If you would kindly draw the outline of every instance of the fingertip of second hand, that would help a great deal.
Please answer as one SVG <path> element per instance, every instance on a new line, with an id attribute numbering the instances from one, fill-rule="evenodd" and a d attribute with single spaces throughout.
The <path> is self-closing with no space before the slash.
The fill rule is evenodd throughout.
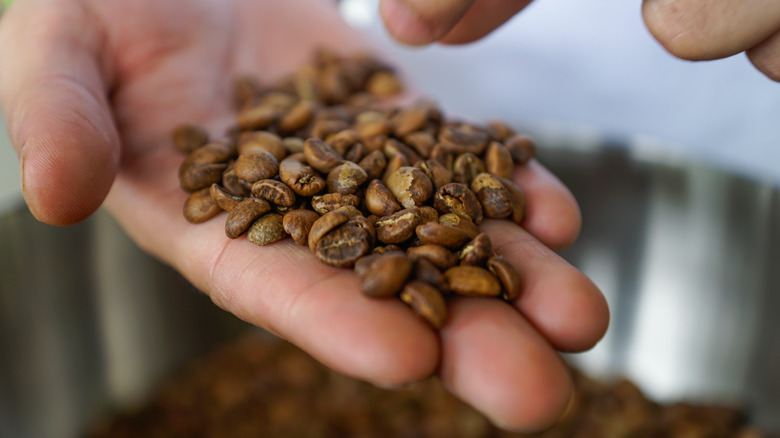
<path id="1" fill-rule="evenodd" d="M 436 41 L 436 35 L 430 24 L 412 10 L 402 0 L 381 0 L 380 5 L 380 13 L 384 21 L 386 27 L 394 39 L 401 43 L 413 46 L 424 46 L 432 43 Z"/>

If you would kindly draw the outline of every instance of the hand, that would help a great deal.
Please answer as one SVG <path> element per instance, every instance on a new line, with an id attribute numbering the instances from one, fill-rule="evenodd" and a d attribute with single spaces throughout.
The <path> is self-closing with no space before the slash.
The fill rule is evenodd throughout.
<path id="1" fill-rule="evenodd" d="M 642 11 L 646 25 L 655 38 L 673 55 L 688 60 L 709 60 L 723 58 L 744 52 L 757 69 L 774 81 L 780 81 L 780 10 L 777 3 L 758 0 L 714 0 L 705 2 L 694 0 L 643 0 Z M 470 42 L 483 37 L 504 23 L 530 3 L 530 0 L 449 0 L 439 1 L 417 0 L 381 0 L 380 10 L 390 34 L 401 42 L 413 45 L 423 45 L 438 41 L 447 44 L 460 44 Z"/>
<path id="2" fill-rule="evenodd" d="M 573 243 L 580 228 L 579 210 L 567 189 L 537 162 L 516 171 L 514 179 L 527 194 L 529 215 L 525 229 L 503 222 L 485 222 L 496 251 L 513 261 L 525 280 L 524 291 L 513 307 L 497 300 L 465 299 L 454 301 L 449 323 L 437 334 L 400 302 L 364 299 L 354 273 L 322 265 L 309 250 L 289 240 L 261 248 L 243 238 L 228 240 L 224 233 L 224 220 L 216 219 L 198 226 L 187 223 L 181 213 L 186 194 L 178 187 L 177 170 L 183 158 L 172 146 L 169 133 L 182 122 L 198 122 L 219 135 L 235 118 L 230 108 L 231 81 L 237 74 L 254 73 L 269 81 L 293 69 L 309 57 L 314 46 L 326 45 L 353 52 L 362 38 L 342 23 L 330 3 L 322 1 L 182 0 L 175 1 L 27 0 L 16 2 L 0 20 L 0 97 L 12 141 L 20 155 L 24 196 L 33 214 L 44 223 L 63 225 L 83 220 L 103 202 L 137 244 L 177 269 L 221 307 L 292 342 L 337 371 L 384 386 L 408 384 L 438 373 L 446 387 L 501 425 L 517 428 L 539 428 L 550 424 L 564 411 L 572 389 L 569 375 L 556 351 L 576 351 L 589 348 L 605 333 L 609 313 L 600 291 L 582 274 L 548 249 Z"/>

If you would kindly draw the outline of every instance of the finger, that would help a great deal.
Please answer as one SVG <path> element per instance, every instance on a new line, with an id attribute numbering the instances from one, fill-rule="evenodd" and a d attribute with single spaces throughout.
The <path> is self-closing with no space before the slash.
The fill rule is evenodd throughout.
<path id="1" fill-rule="evenodd" d="M 68 1 L 67 9 L 57 4 L 28 1 L 14 5 L 0 23 L 0 59 L 5 60 L 0 81 L 0 97 L 7 120 L 10 137 L 20 157 L 22 190 L 31 212 L 41 221 L 56 225 L 72 224 L 85 218 L 101 205 L 113 181 L 119 161 L 119 145 L 106 96 L 106 79 L 99 55 L 101 40 L 82 5 Z"/>
<path id="2" fill-rule="evenodd" d="M 536 160 L 532 160 L 524 166 L 516 167 L 513 177 L 514 182 L 522 189 L 526 199 L 527 217 L 522 226 L 544 244 L 554 249 L 564 248 L 574 243 L 580 232 L 582 220 L 580 210 L 571 192 L 564 186 L 562 182 Z"/>
<path id="3" fill-rule="evenodd" d="M 446 44 L 463 44 L 477 40 L 485 36 L 503 24 L 528 5 L 532 0 L 519 0 L 515 1 L 495 0 L 478 0 L 468 11 L 462 19 L 442 38 L 439 41 Z"/>
<path id="4" fill-rule="evenodd" d="M 170 263 L 198 288 L 208 294 L 216 304 L 247 322 L 265 328 L 299 346 L 328 366 L 344 374 L 385 386 L 402 385 L 429 377 L 435 370 L 439 360 L 438 340 L 434 332 L 405 306 L 396 300 L 374 300 L 365 298 L 359 290 L 356 276 L 349 271 L 332 268 L 319 262 L 308 248 L 296 245 L 289 240 L 262 247 L 252 244 L 244 237 L 234 240 L 226 239 L 224 228 L 225 215 L 219 216 L 204 224 L 192 225 L 183 220 L 181 209 L 185 196 L 177 185 L 175 166 L 177 156 L 163 149 L 138 160 L 140 171 L 130 168 L 121 173 L 107 201 L 107 205 L 125 230 L 144 248 Z"/>
<path id="5" fill-rule="evenodd" d="M 644 0 L 642 10 L 646 25 L 655 38 L 670 52 L 677 57 L 690 60 L 707 60 L 723 58 L 749 49 L 767 38 L 780 28 L 780 9 L 775 2 L 769 2 L 762 0 L 713 0 L 704 2 L 695 0 Z"/>
<path id="6" fill-rule="evenodd" d="M 773 35 L 747 51 L 747 55 L 754 66 L 773 81 L 780 82 L 780 29 Z"/>
<path id="7" fill-rule="evenodd" d="M 423 0 L 380 0 L 380 12 L 388 32 L 397 40 L 408 45 L 423 45 L 432 43 L 442 37 L 450 31 L 466 13 L 476 0 L 445 0 L 432 2 Z"/>
<path id="8" fill-rule="evenodd" d="M 487 416 L 498 425 L 504 428 L 529 431 L 542 429 L 550 426 L 561 417 L 572 394 L 572 384 L 568 371 L 560 358 L 524 319 L 510 306 L 497 300 L 479 299 L 458 299 L 451 303 L 449 321 L 441 331 L 442 359 L 440 374 L 443 384 L 456 395 Z"/>
<path id="9" fill-rule="evenodd" d="M 521 294 L 514 304 L 535 328 L 558 350 L 570 352 L 583 351 L 592 347 L 603 337 L 609 322 L 609 311 L 605 298 L 598 288 L 582 273 L 526 232 L 504 221 L 486 221 L 482 226 L 493 242 L 493 248 L 498 254 L 507 258 L 517 269 L 522 281 L 522 289 Z"/>

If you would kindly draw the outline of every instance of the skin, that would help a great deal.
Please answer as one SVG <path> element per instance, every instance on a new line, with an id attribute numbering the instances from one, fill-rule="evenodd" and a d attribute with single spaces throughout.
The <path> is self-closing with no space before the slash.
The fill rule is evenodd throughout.
<path id="1" fill-rule="evenodd" d="M 186 195 L 178 186 L 177 169 L 183 158 L 170 144 L 170 130 L 181 122 L 200 122 L 218 136 L 234 118 L 229 107 L 231 78 L 249 72 L 268 82 L 291 71 L 306 59 L 314 47 L 327 44 L 351 53 L 363 39 L 342 23 L 329 1 L 138 0 L 125 2 L 94 0 L 19 0 L 0 18 L 0 99 L 12 142 L 20 157 L 24 196 L 32 213 L 45 224 L 66 225 L 81 221 L 103 204 L 141 247 L 177 269 L 220 307 L 295 344 L 339 372 L 383 386 L 403 386 L 437 374 L 452 392 L 506 428 L 530 430 L 546 427 L 562 415 L 572 393 L 571 379 L 557 352 L 589 349 L 604 335 L 609 317 L 605 299 L 591 281 L 550 249 L 571 245 L 580 230 L 580 211 L 568 190 L 538 162 L 514 170 L 513 180 L 527 193 L 528 219 L 524 229 L 506 222 L 486 221 L 484 228 L 493 240 L 497 253 L 512 261 L 524 278 L 524 291 L 514 304 L 476 299 L 457 301 L 447 324 L 438 335 L 400 302 L 365 299 L 354 273 L 320 264 L 309 250 L 288 240 L 261 248 L 243 238 L 231 240 L 224 236 L 224 215 L 199 226 L 186 223 L 181 211 Z"/>
<path id="2" fill-rule="evenodd" d="M 673 55 L 686 60 L 709 60 L 723 58 L 744 52 L 755 67 L 772 80 L 780 82 L 780 2 L 773 0 L 643 0 L 642 13 L 647 27 L 653 36 Z M 390 34 L 399 41 L 412 45 L 424 45 L 436 42 L 448 44 L 459 44 L 474 41 L 486 35 L 504 23 L 529 4 L 531 0 L 381 0 L 380 11 Z"/>

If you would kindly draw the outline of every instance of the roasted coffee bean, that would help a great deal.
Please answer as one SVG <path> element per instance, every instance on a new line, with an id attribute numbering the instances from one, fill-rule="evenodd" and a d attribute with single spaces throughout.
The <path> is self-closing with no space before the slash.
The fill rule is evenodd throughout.
<path id="1" fill-rule="evenodd" d="M 232 239 L 237 238 L 247 230 L 252 223 L 260 217 L 271 211 L 271 206 L 267 201 L 256 198 L 247 198 L 236 205 L 229 213 L 226 222 L 225 232 L 228 237 Z"/>
<path id="2" fill-rule="evenodd" d="M 394 195 L 400 204 L 406 208 L 410 208 L 421 205 L 430 198 L 433 193 L 433 184 L 423 171 L 415 167 L 405 166 L 390 174 L 387 180 L 387 187 Z"/>
<path id="3" fill-rule="evenodd" d="M 471 182 L 471 189 L 477 196 L 482 206 L 485 217 L 502 219 L 512 215 L 512 202 L 508 191 L 498 178 L 488 173 L 481 173 Z"/>
<path id="4" fill-rule="evenodd" d="M 387 161 L 382 151 L 377 150 L 367 154 L 358 162 L 359 166 L 365 170 L 367 174 L 367 178 L 369 181 L 380 178 L 382 176 L 387 165 Z"/>
<path id="5" fill-rule="evenodd" d="M 356 163 L 360 162 L 360 161 L 367 152 L 367 150 L 363 143 L 356 143 L 350 147 L 344 155 L 344 159 L 351 162 Z"/>
<path id="6" fill-rule="evenodd" d="M 400 295 L 401 300 L 408 304 L 412 309 L 435 329 L 439 329 L 443 327 L 447 318 L 447 311 L 446 302 L 439 290 L 425 282 L 421 281 L 411 281 L 403 289 Z"/>
<path id="7" fill-rule="evenodd" d="M 421 224 L 424 224 L 432 222 L 438 223 L 439 215 L 438 211 L 434 208 L 429 206 L 421 206 L 419 208 L 421 220 Z"/>
<path id="8" fill-rule="evenodd" d="M 493 139 L 502 142 L 515 135 L 515 132 L 510 126 L 503 122 L 498 120 L 493 120 L 488 123 L 487 129 Z"/>
<path id="9" fill-rule="evenodd" d="M 361 211 L 355 207 L 350 205 L 345 205 L 340 207 L 337 209 L 345 212 L 349 215 L 350 219 L 352 219 L 356 217 L 361 217 L 363 216 Z"/>
<path id="10" fill-rule="evenodd" d="M 384 116 L 379 113 L 370 112 L 372 115 L 376 114 L 379 116 L 366 120 L 362 121 L 358 119 L 354 129 L 357 131 L 360 137 L 364 141 L 377 136 L 386 136 L 391 133 L 392 127 L 389 121 Z M 365 112 L 358 117 L 366 115 Z"/>
<path id="11" fill-rule="evenodd" d="M 419 162 L 423 159 L 415 150 L 399 141 L 394 139 L 389 139 L 385 141 L 382 149 L 385 155 L 390 158 L 400 154 L 404 156 L 410 164 Z"/>
<path id="12" fill-rule="evenodd" d="M 330 193 L 323 195 L 318 195 L 311 198 L 311 205 L 314 210 L 321 215 L 340 208 L 344 206 L 351 206 L 356 207 L 360 204 L 360 199 L 357 195 L 349 194 Z"/>
<path id="13" fill-rule="evenodd" d="M 394 134 L 400 138 L 420 130 L 424 127 L 428 121 L 428 115 L 426 109 L 421 107 L 411 107 L 411 108 L 404 110 L 398 112 L 391 120 L 393 128 Z"/>
<path id="14" fill-rule="evenodd" d="M 346 121 L 339 119 L 324 119 L 316 122 L 312 128 L 311 133 L 311 137 L 317 139 L 325 141 L 324 140 L 329 136 L 350 128 L 350 126 Z"/>
<path id="15" fill-rule="evenodd" d="M 446 285 L 444 279 L 442 272 L 431 262 L 425 258 L 419 257 L 414 260 L 412 272 L 412 278 L 425 282 L 435 287 L 440 291 L 444 291 Z"/>
<path id="16" fill-rule="evenodd" d="M 183 209 L 185 219 L 191 223 L 195 224 L 204 222 L 219 214 L 222 210 L 212 198 L 210 191 L 210 187 L 198 190 L 190 194 L 185 203 Z"/>
<path id="17" fill-rule="evenodd" d="M 417 226 L 415 230 L 418 239 L 424 244 L 431 244 L 440 245 L 450 249 L 456 249 L 464 245 L 469 239 L 468 235 L 462 230 L 458 228 L 440 224 L 437 222 L 430 222 Z"/>
<path id="18" fill-rule="evenodd" d="M 388 139 L 388 135 L 377 135 L 372 137 L 361 140 L 368 152 L 381 151 L 383 150 L 384 145 Z"/>
<path id="19" fill-rule="evenodd" d="M 497 278 L 489 271 L 480 267 L 474 266 L 457 266 L 444 271 L 444 277 L 449 290 L 456 294 L 461 296 L 478 297 L 496 297 L 500 296 L 502 291 L 501 286 Z"/>
<path id="20" fill-rule="evenodd" d="M 379 255 L 397 251 L 402 251 L 402 250 L 399 246 L 392 244 L 388 244 L 390 245 L 377 246 L 373 249 L 373 253 Z"/>
<path id="21" fill-rule="evenodd" d="M 181 152 L 188 154 L 199 148 L 207 143 L 209 139 L 208 133 L 200 126 L 189 124 L 178 126 L 173 132 L 172 139 L 175 147 Z"/>
<path id="22" fill-rule="evenodd" d="M 401 210 L 401 207 L 396 200 L 395 196 L 390 191 L 381 181 L 375 179 L 369 183 L 365 193 L 365 204 L 367 211 L 380 217 L 386 216 Z"/>
<path id="23" fill-rule="evenodd" d="M 414 166 L 421 169 L 432 182 L 434 186 L 434 190 L 438 190 L 442 186 L 452 182 L 452 175 L 442 164 L 435 160 L 431 159 L 417 162 Z"/>
<path id="24" fill-rule="evenodd" d="M 443 186 L 437 191 L 434 197 L 433 205 L 441 214 L 453 213 L 471 220 L 473 223 L 478 224 L 482 221 L 483 217 L 482 207 L 477 197 L 467 186 L 457 183 L 451 183 Z"/>
<path id="25" fill-rule="evenodd" d="M 449 171 L 452 172 L 454 164 L 455 158 L 454 154 L 447 149 L 443 144 L 437 143 L 432 147 L 431 153 L 429 157 L 430 159 L 438 162 Z"/>
<path id="26" fill-rule="evenodd" d="M 221 209 L 229 212 L 239 203 L 243 201 L 246 198 L 242 197 L 233 195 L 226 190 L 218 184 L 213 184 L 210 188 L 210 193 L 211 197 Z"/>
<path id="27" fill-rule="evenodd" d="M 237 146 L 239 155 L 245 155 L 261 151 L 267 152 L 274 156 L 278 161 L 284 158 L 287 152 L 283 145 L 281 137 L 269 131 L 252 131 L 241 134 Z"/>
<path id="28" fill-rule="evenodd" d="M 518 134 L 506 139 L 505 144 L 509 151 L 515 163 L 521 164 L 525 164 L 530 160 L 536 156 L 536 146 L 534 141 L 527 135 Z"/>
<path id="29" fill-rule="evenodd" d="M 303 152 L 304 142 L 303 138 L 297 137 L 287 137 L 282 140 L 282 143 L 288 154 L 295 154 Z"/>
<path id="30" fill-rule="evenodd" d="M 185 158 L 183 166 L 194 164 L 205 164 L 224 163 L 231 159 L 230 158 L 236 154 L 236 150 L 232 143 L 219 140 L 221 141 L 213 141 L 206 144 L 195 150 Z"/>
<path id="31" fill-rule="evenodd" d="M 526 203 L 525 198 L 521 190 L 509 179 L 499 179 L 507 191 L 510 199 L 512 212 L 510 217 L 513 222 L 521 225 L 525 219 L 526 211 Z"/>
<path id="32" fill-rule="evenodd" d="M 500 178 L 510 178 L 513 170 L 514 164 L 512 157 L 505 145 L 493 140 L 488 147 L 486 152 L 484 161 L 486 171 Z"/>
<path id="33" fill-rule="evenodd" d="M 270 153 L 266 151 L 255 151 L 255 152 L 238 156 L 235 163 L 234 168 L 236 174 L 238 178 L 253 183 L 257 181 L 274 177 L 279 172 L 279 161 Z"/>
<path id="34" fill-rule="evenodd" d="M 388 180 L 390 175 L 391 175 L 399 169 L 403 167 L 408 166 L 409 162 L 405 156 L 401 154 L 398 154 L 390 159 L 384 169 L 381 179 L 384 184 L 388 186 Z"/>
<path id="35" fill-rule="evenodd" d="M 298 209 L 287 212 L 283 217 L 283 227 L 285 232 L 290 235 L 297 245 L 308 246 L 308 236 L 314 222 L 321 216 L 314 211 L 303 209 Z"/>
<path id="36" fill-rule="evenodd" d="M 346 223 L 332 230 L 317 240 L 314 251 L 318 259 L 331 266 L 342 268 L 351 267 L 355 262 L 366 254 L 371 250 L 367 233 L 365 229 L 353 223 Z"/>
<path id="37" fill-rule="evenodd" d="M 279 119 L 278 127 L 281 132 L 293 132 L 301 129 L 308 125 L 313 118 L 317 106 L 314 102 L 307 100 L 301 100 Z"/>
<path id="38" fill-rule="evenodd" d="M 355 269 L 361 279 L 361 288 L 364 294 L 373 297 L 389 297 L 394 295 L 399 292 L 406 282 L 412 269 L 412 263 L 403 252 L 391 252 L 383 255 L 376 255 L 365 257 L 358 262 L 358 264 L 367 259 L 367 265 L 359 269 L 356 263 Z"/>
<path id="39" fill-rule="evenodd" d="M 367 231 L 369 246 L 373 248 L 376 244 L 377 240 L 376 228 L 372 222 L 360 213 L 360 211 L 351 206 L 347 206 L 340 209 L 345 210 L 353 209 L 356 214 L 353 214 L 349 211 L 346 212 L 351 216 L 349 222 Z"/>
<path id="40" fill-rule="evenodd" d="M 339 154 L 343 155 L 354 145 L 360 142 L 361 138 L 359 133 L 354 129 L 346 129 L 330 135 L 325 140 L 326 143 L 336 150 Z"/>
<path id="41" fill-rule="evenodd" d="M 180 187 L 185 191 L 190 192 L 194 192 L 205 188 L 209 188 L 212 184 L 221 182 L 223 173 L 228 167 L 228 163 L 200 164 L 188 164 L 187 166 L 182 166 L 179 175 Z"/>
<path id="42" fill-rule="evenodd" d="M 264 199 L 278 206 L 289 207 L 296 203 L 296 196 L 292 189 L 285 184 L 279 181 L 271 179 L 266 179 L 255 182 L 253 185 L 251 191 L 254 196 Z"/>
<path id="43" fill-rule="evenodd" d="M 469 185 L 474 178 L 479 174 L 485 172 L 485 167 L 483 162 L 476 155 L 469 153 L 465 153 L 458 156 L 453 163 L 452 180 L 462 184 Z"/>
<path id="44" fill-rule="evenodd" d="M 334 210 L 323 215 L 313 223 L 308 236 L 308 245 L 311 250 L 315 252 L 316 245 L 323 236 L 339 226 L 347 222 L 350 218 L 346 212 L 339 210 Z"/>
<path id="45" fill-rule="evenodd" d="M 408 209 L 405 209 L 379 219 L 376 223 L 377 237 L 379 241 L 388 244 L 396 244 L 404 242 L 414 236 L 415 228 L 419 225 L 421 220 L 418 207 Z"/>
<path id="46" fill-rule="evenodd" d="M 281 180 L 297 194 L 306 197 L 315 195 L 323 190 L 326 185 L 325 181 L 314 169 L 298 160 L 291 157 L 287 157 L 279 164 L 279 175 Z"/>
<path id="47" fill-rule="evenodd" d="M 284 115 L 284 111 L 279 108 L 264 104 L 258 104 L 258 105 L 243 109 L 239 113 L 237 119 L 237 123 L 240 128 L 245 131 L 263 129 L 267 128 L 279 119 Z"/>
<path id="48" fill-rule="evenodd" d="M 271 244 L 287 237 L 283 225 L 283 215 L 276 213 L 269 213 L 260 217 L 252 224 L 247 233 L 247 237 L 250 242 L 263 246 Z"/>
<path id="49" fill-rule="evenodd" d="M 221 182 L 224 189 L 233 196 L 246 197 L 250 195 L 251 191 L 245 185 L 236 175 L 234 169 L 229 165 L 227 169 L 223 173 Z"/>
<path id="50" fill-rule="evenodd" d="M 391 97 L 399 94 L 404 90 L 400 80 L 394 73 L 387 71 L 378 71 L 370 76 L 366 85 L 366 90 L 373 95 L 380 97 Z"/>
<path id="51" fill-rule="evenodd" d="M 487 267 L 499 280 L 503 288 L 504 298 L 509 301 L 514 301 L 519 297 L 522 285 L 520 275 L 516 269 L 505 259 L 499 256 L 493 256 L 487 260 Z"/>
<path id="52" fill-rule="evenodd" d="M 434 135 L 428 132 L 421 131 L 419 132 L 415 132 L 408 134 L 403 137 L 403 141 L 417 152 L 421 157 L 426 158 L 431 157 L 433 149 L 436 144 L 436 140 Z"/>
<path id="53" fill-rule="evenodd" d="M 462 249 L 458 253 L 461 265 L 467 265 L 484 266 L 487 261 L 493 254 L 492 243 L 487 234 L 481 233 L 464 245 Z"/>
<path id="54" fill-rule="evenodd" d="M 471 153 L 475 155 L 481 155 L 484 151 L 489 140 L 489 134 L 485 131 L 470 125 L 461 124 L 442 127 L 439 133 L 438 139 L 447 149 L 456 154 Z"/>
<path id="55" fill-rule="evenodd" d="M 443 225 L 447 225 L 459 228 L 466 232 L 470 239 L 475 238 L 480 232 L 478 227 L 469 219 L 465 217 L 452 213 L 447 213 L 439 216 L 439 223 Z"/>
<path id="56" fill-rule="evenodd" d="M 262 87 L 253 77 L 238 77 L 233 83 L 234 106 L 238 109 L 246 107 L 249 105 L 256 103 L 261 93 Z"/>
<path id="57" fill-rule="evenodd" d="M 356 192 L 367 179 L 367 172 L 357 164 L 349 161 L 344 161 L 343 163 L 335 167 L 328 173 L 327 180 L 327 184 L 329 192 L 344 194 L 352 194 Z"/>
<path id="58" fill-rule="evenodd" d="M 440 245 L 430 244 L 425 244 L 407 248 L 407 254 L 413 259 L 423 258 L 429 261 L 439 269 L 445 270 L 457 265 L 458 261 L 458 256 L 446 248 Z"/>
<path id="59" fill-rule="evenodd" d="M 312 167 L 323 173 L 327 173 L 344 161 L 343 157 L 333 148 L 323 141 L 311 137 L 304 142 L 304 153 L 307 163 Z"/>

